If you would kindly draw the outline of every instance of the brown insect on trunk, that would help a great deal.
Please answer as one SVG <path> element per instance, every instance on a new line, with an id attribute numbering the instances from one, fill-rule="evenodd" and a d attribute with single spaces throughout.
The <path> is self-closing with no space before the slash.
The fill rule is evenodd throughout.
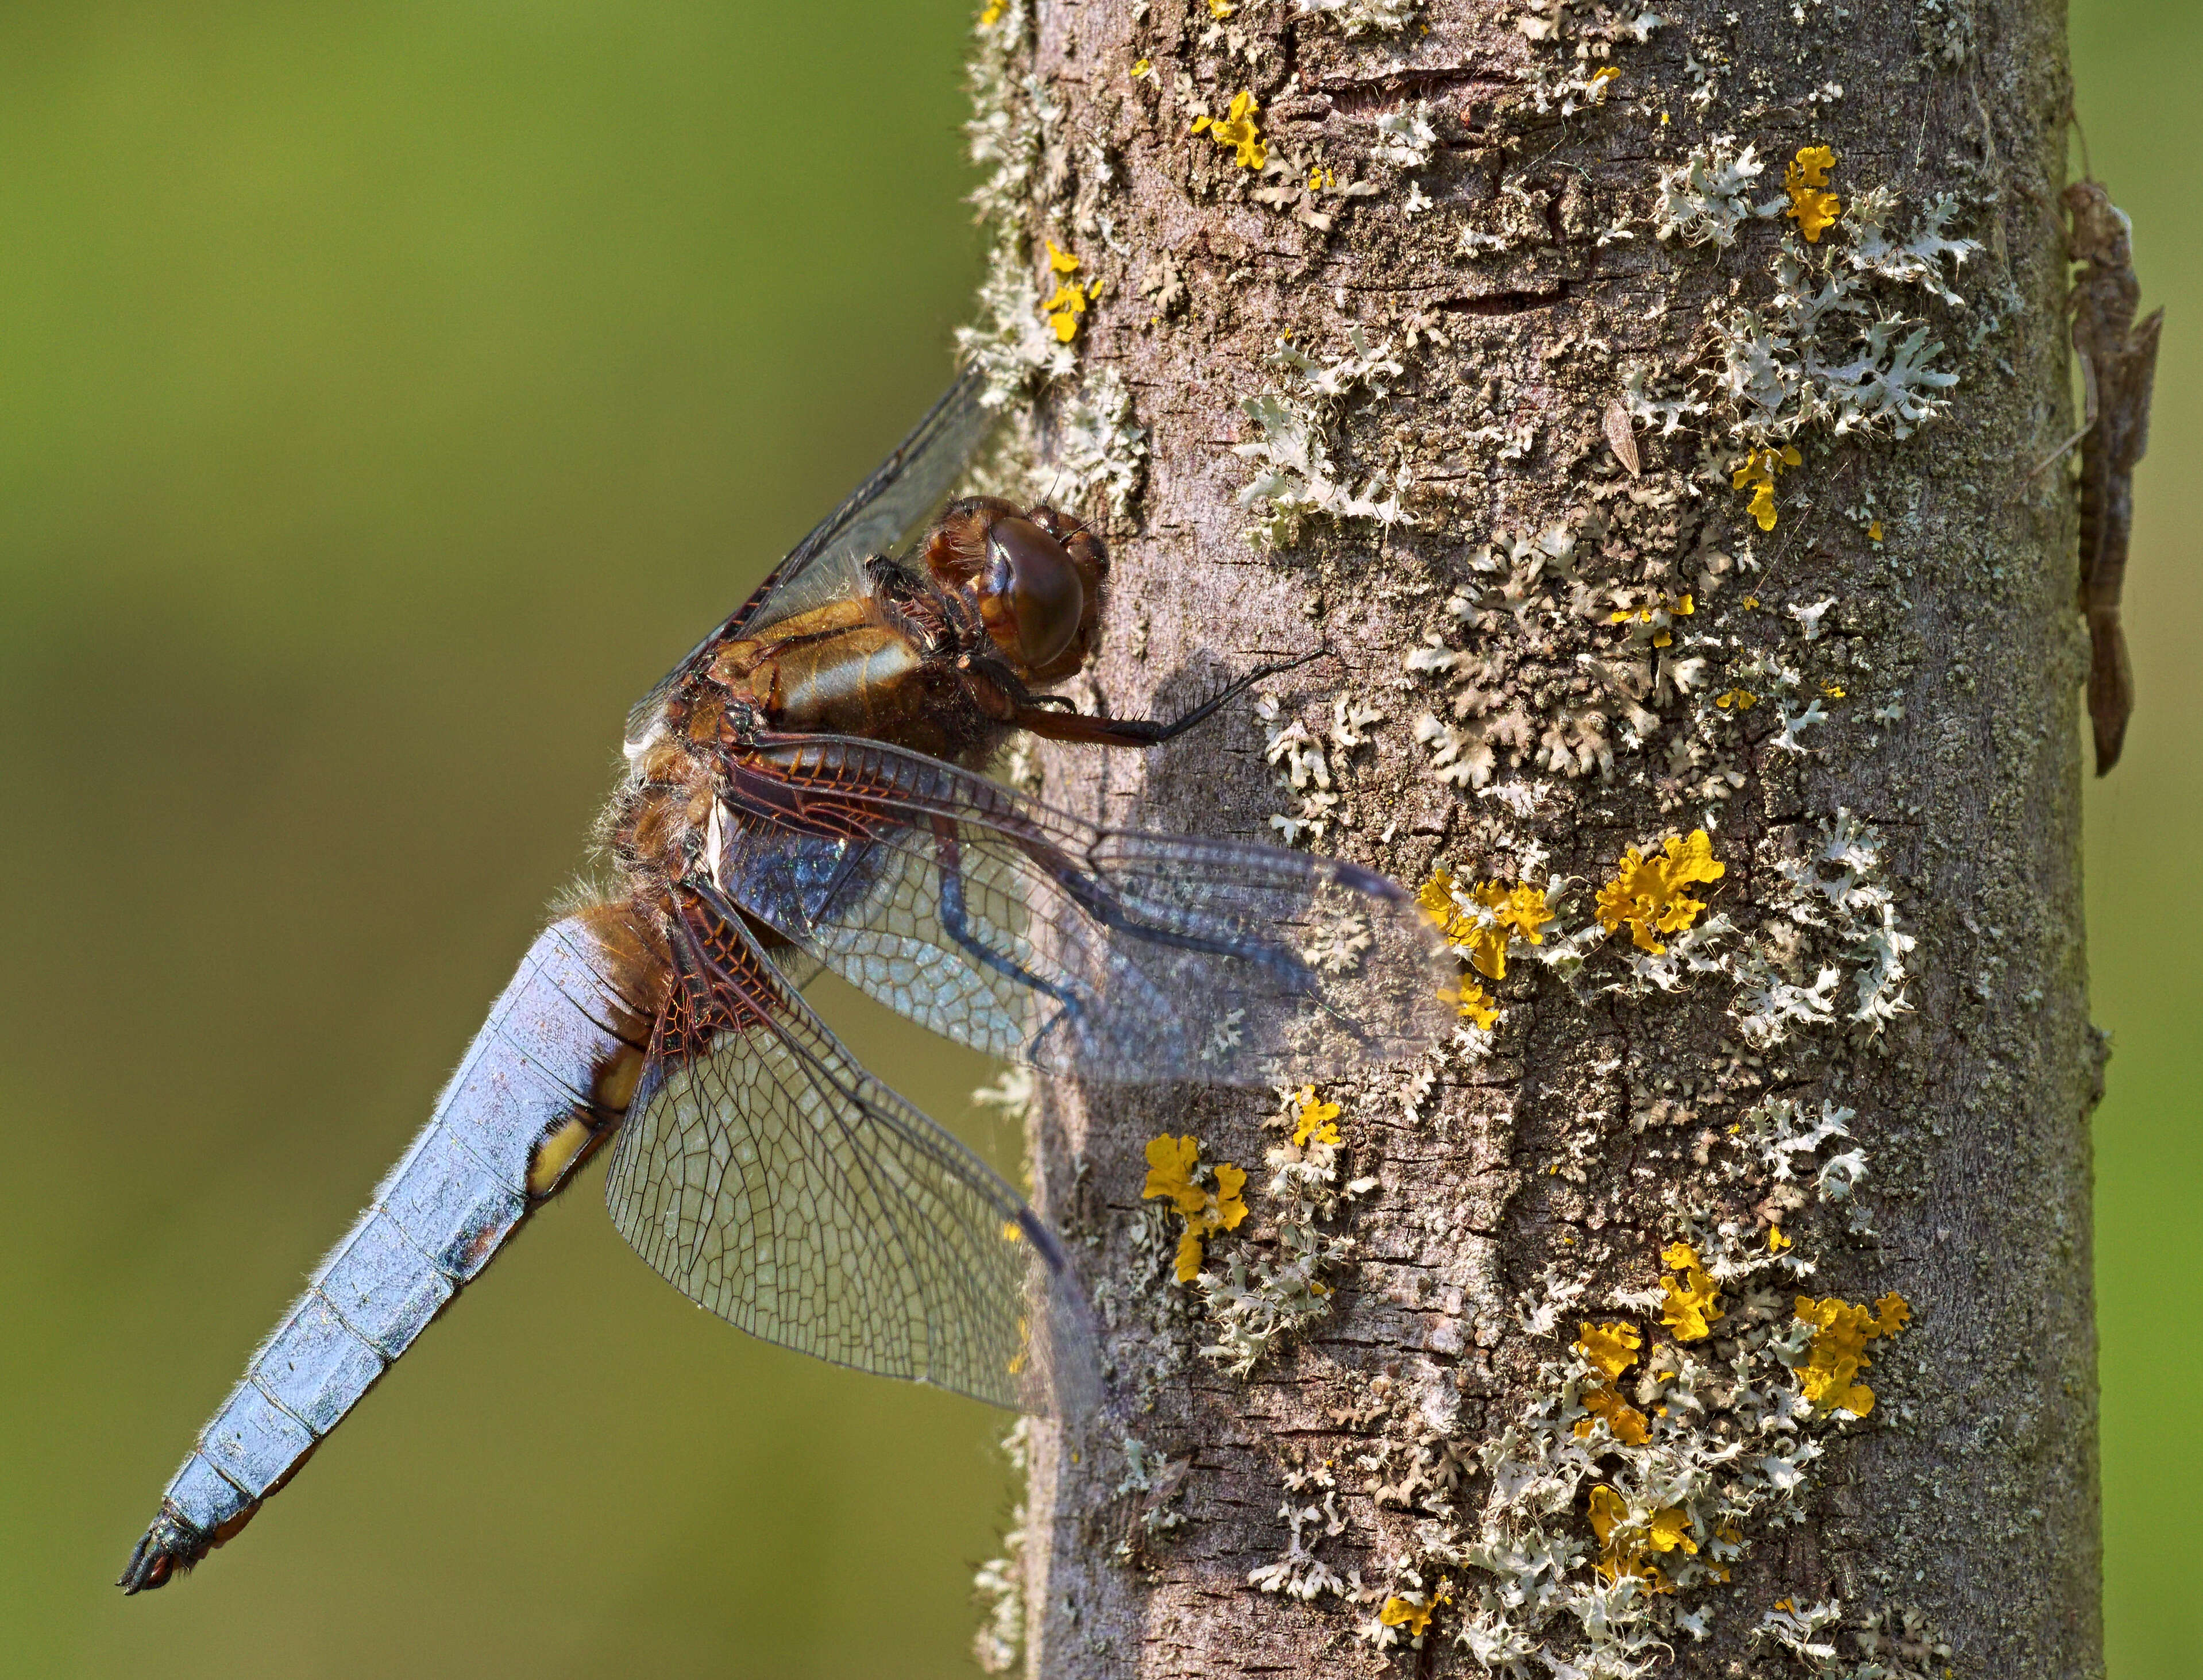
<path id="1" fill-rule="evenodd" d="M 2134 702 L 2133 679 L 2121 622 L 2121 598 L 2132 528 L 2132 474 L 2145 453 L 2163 309 L 2136 323 L 2140 290 L 2132 262 L 2130 225 L 2100 183 L 2086 180 L 2067 187 L 2064 197 L 2071 224 L 2070 256 L 2080 266 L 2072 296 L 2074 346 L 2082 362 L 2088 421 L 2080 440 L 2081 604 L 2087 616 L 2092 647 L 2088 694 L 2098 776 L 2106 774 L 2118 759 Z"/>

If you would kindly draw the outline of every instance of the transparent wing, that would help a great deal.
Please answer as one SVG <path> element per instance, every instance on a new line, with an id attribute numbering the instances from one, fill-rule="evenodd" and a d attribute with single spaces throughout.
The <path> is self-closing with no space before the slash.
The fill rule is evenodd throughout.
<path id="1" fill-rule="evenodd" d="M 1456 972 L 1435 930 L 1398 886 L 1347 863 L 1253 843 L 1099 828 L 939 760 L 853 737 L 786 739 L 729 760 L 718 885 L 729 899 L 810 951 L 836 972 L 908 1017 L 983 1052 L 1059 1072 L 1126 1082 L 1184 1078 L 1249 1086 L 1317 1078 L 1420 1056 L 1452 1024 L 1440 993 Z"/>
<path id="2" fill-rule="evenodd" d="M 615 1227 L 653 1268 L 694 1300 L 753 1335 L 840 1365 L 940 1386 L 993 1403 L 1031 1410 L 1085 1410 L 1094 1392 L 1091 1343 L 1060 1245 L 1015 1192 L 954 1138 L 862 1070 L 788 984 L 732 910 L 718 914 L 686 893 L 674 937 L 676 986 L 608 1172 L 607 1199 Z"/>
<path id="3" fill-rule="evenodd" d="M 754 632 L 794 614 L 844 598 L 861 586 L 863 562 L 905 545 L 941 506 L 1000 416 L 980 401 L 986 382 L 977 368 L 965 371 L 892 454 L 787 555 L 735 613 L 708 635 L 630 710 L 627 738 L 633 741 L 647 726 L 665 693 L 706 651 L 731 635 Z"/>
<path id="4" fill-rule="evenodd" d="M 870 557 L 895 551 L 909 542 L 943 503 L 1000 416 L 983 404 L 985 379 L 976 367 L 963 373 L 892 454 L 789 554 L 759 588 L 733 623 L 742 634 L 755 634 L 771 624 L 844 596 Z"/>

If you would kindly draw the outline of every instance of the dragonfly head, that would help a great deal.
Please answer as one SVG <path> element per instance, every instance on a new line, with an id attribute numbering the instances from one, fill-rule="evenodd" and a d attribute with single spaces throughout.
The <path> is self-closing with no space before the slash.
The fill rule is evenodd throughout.
<path id="1" fill-rule="evenodd" d="M 1000 498 L 972 497 L 948 508 L 926 545 L 926 561 L 940 581 L 967 594 L 976 604 L 980 622 L 1002 657 L 1025 681 L 1042 685 L 1073 674 L 1086 661 L 1096 625 L 1107 556 L 1100 538 L 1054 510 L 1041 507 L 1022 511 Z"/>

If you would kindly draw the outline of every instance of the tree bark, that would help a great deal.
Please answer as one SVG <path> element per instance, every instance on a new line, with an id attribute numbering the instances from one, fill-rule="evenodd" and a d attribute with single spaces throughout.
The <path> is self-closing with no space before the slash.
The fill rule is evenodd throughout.
<path id="1" fill-rule="evenodd" d="M 1311 1673 L 2095 1675 L 2101 1668 L 2088 1124 L 2104 1052 L 2087 1019 L 2080 902 L 2074 520 L 2065 469 L 2035 470 L 2070 428 L 2059 202 L 2069 96 L 2062 7 L 1678 2 L 1655 21 L 1588 4 L 1444 0 L 1043 0 L 988 7 L 975 80 L 996 257 L 972 345 L 1026 414 L 1032 480 L 1102 525 L 1113 551 L 1102 656 L 1074 699 L 1124 715 L 1170 715 L 1249 665 L 1324 643 L 1335 654 L 1266 686 L 1277 700 L 1132 762 L 1050 750 L 1036 769 L 1050 799 L 1115 824 L 1291 838 L 1432 890 L 1479 983 L 1499 1014 L 1415 1069 L 1326 1081 L 1342 1150 L 1300 1228 L 1281 1176 L 1312 1103 L 1190 1088 L 1044 1089 L 1034 1120 L 1039 1198 L 1071 1236 L 1107 1322 L 1111 1412 L 1084 1430 L 1035 1428 L 1022 1572 L 1026 1665 L 1048 1677 Z M 1245 1223 L 1208 1234 L 1200 1280 L 1176 1279 L 1173 1216 L 1142 1190 L 1157 1135 L 1247 1170 Z M 1629 847 L 1653 860 L 1633 883 L 1704 904 L 1603 923 Z M 1552 920 L 1492 933 L 1483 886 L 1540 892 Z M 1703 829 L 1717 880 L 1668 864 Z M 1305 1322 L 1267 1338 L 1249 1315 L 1270 1306 Z"/>

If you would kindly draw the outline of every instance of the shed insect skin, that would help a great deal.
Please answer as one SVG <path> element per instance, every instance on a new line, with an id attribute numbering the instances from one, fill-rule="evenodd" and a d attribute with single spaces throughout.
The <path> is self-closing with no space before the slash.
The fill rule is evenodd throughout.
<path id="1" fill-rule="evenodd" d="M 2133 706 L 2133 680 L 2120 618 L 2120 599 L 2132 528 L 2132 474 L 2145 451 L 2163 309 L 2135 324 L 2141 289 L 2132 264 L 2131 224 L 2100 183 L 2086 179 L 2066 188 L 2064 197 L 2071 221 L 2070 258 L 2081 266 L 2074 282 L 2072 340 L 2082 363 L 2090 422 L 2082 434 L 2080 476 L 2080 605 L 2087 616 L 2092 642 L 2088 695 L 2098 777 L 2117 763 Z"/>

